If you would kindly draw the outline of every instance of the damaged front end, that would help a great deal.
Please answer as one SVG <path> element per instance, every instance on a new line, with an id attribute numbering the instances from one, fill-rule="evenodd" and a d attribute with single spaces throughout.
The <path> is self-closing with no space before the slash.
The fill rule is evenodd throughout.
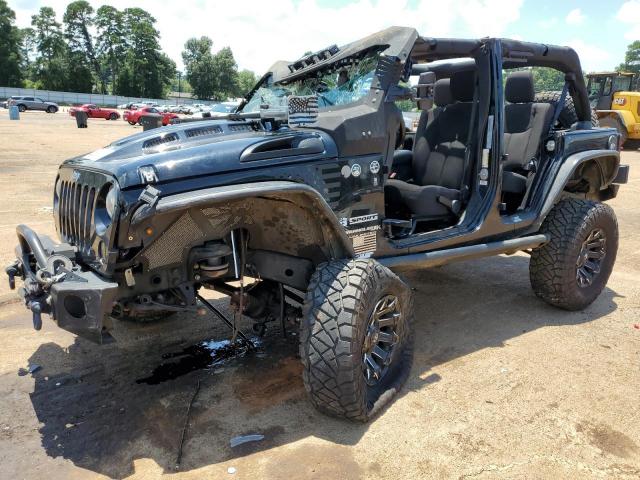
<path id="1" fill-rule="evenodd" d="M 105 280 L 93 271 L 83 270 L 76 262 L 77 249 L 69 244 L 56 244 L 49 237 L 39 236 L 31 229 L 24 225 L 18 225 L 17 232 L 19 243 L 16 249 L 17 259 L 6 269 L 11 289 L 15 289 L 15 277 L 22 278 L 24 284 L 19 293 L 33 316 L 33 325 L 36 330 L 40 330 L 42 326 L 41 314 L 49 314 L 60 327 L 78 335 L 100 343 L 111 337 L 103 336 L 118 288 L 118 284 Z"/>

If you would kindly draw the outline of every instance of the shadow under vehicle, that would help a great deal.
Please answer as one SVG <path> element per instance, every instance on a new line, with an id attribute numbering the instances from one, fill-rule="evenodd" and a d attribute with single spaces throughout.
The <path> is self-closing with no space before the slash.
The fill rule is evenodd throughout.
<path id="1" fill-rule="evenodd" d="M 421 37 L 413 28 L 393 27 L 342 47 L 332 46 L 292 62 L 276 62 L 234 113 L 211 120 L 181 123 L 119 140 L 101 150 L 66 161 L 59 170 L 54 193 L 54 212 L 61 245 L 22 225 L 18 227 L 18 259 L 7 269 L 12 286 L 18 276 L 24 280 L 23 295 L 38 330 L 42 313 L 49 313 L 60 327 L 99 342 L 108 340 L 113 318 L 149 320 L 177 312 L 219 311 L 198 292 L 208 288 L 229 296 L 235 319 L 219 315 L 241 340 L 236 317 L 251 317 L 258 333 L 270 321 L 299 322 L 304 384 L 314 405 L 328 414 L 363 421 L 371 419 L 407 378 L 412 358 L 412 295 L 409 287 L 390 269 L 425 268 L 461 260 L 524 250 L 531 254 L 530 277 L 534 292 L 549 304 L 576 311 L 592 303 L 605 286 L 614 265 L 618 241 L 616 216 L 606 204 L 626 181 L 628 168 L 619 164 L 620 137 L 614 128 L 595 128 L 578 56 L 571 48 L 500 39 L 464 40 Z M 562 93 L 554 103 L 536 102 L 530 70 L 509 72 L 511 67 L 540 66 L 562 70 L 566 82 Z M 422 112 L 411 151 L 403 149 L 405 124 L 396 102 L 413 98 Z M 417 77 L 416 90 L 406 86 Z"/>

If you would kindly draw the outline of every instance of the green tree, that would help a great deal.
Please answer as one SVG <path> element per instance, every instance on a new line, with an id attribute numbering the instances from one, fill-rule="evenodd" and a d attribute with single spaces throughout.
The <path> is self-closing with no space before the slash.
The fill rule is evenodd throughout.
<path id="1" fill-rule="evenodd" d="M 20 30 L 14 25 L 15 17 L 15 12 L 7 6 L 6 1 L 0 0 L 0 86 L 18 87 L 22 86 L 23 74 L 21 69 L 22 59 Z"/>
<path id="2" fill-rule="evenodd" d="M 258 81 L 259 79 L 254 72 L 246 69 L 238 72 L 238 80 L 237 78 L 238 88 L 237 95 L 243 97 L 247 95 L 251 91 Z"/>
<path id="3" fill-rule="evenodd" d="M 56 22 L 54 9 L 47 7 L 42 7 L 37 15 L 32 15 L 32 20 L 37 56 L 34 67 L 34 80 L 39 87 L 52 90 L 65 90 L 67 82 L 67 49 L 60 23 Z"/>
<path id="4" fill-rule="evenodd" d="M 214 61 L 217 77 L 215 99 L 224 100 L 228 98 L 237 96 L 239 88 L 238 79 L 238 72 L 237 65 L 230 47 L 224 47 L 214 55 Z"/>
<path id="5" fill-rule="evenodd" d="M 536 92 L 547 91 L 553 91 L 562 90 L 565 82 L 564 73 L 555 69 L 544 67 L 533 67 L 534 88 Z"/>
<path id="6" fill-rule="evenodd" d="M 87 70 L 92 71 L 95 77 L 95 81 L 99 88 L 100 92 L 106 93 L 105 86 L 99 62 L 96 55 L 92 36 L 89 30 L 94 25 L 94 10 L 86 0 L 76 0 L 68 5 L 63 18 L 63 22 L 65 26 L 65 34 L 67 41 L 69 53 L 70 68 L 77 70 L 73 74 L 83 74 Z"/>
<path id="7" fill-rule="evenodd" d="M 118 76 L 115 83 L 114 92 L 121 95 L 160 98 L 165 96 L 175 75 L 175 63 L 159 49 L 159 33 L 154 26 L 155 20 L 149 13 L 139 8 L 127 8 L 122 12 L 123 24 L 122 31 L 126 53 L 117 59 L 120 63 Z"/>
<path id="8" fill-rule="evenodd" d="M 192 89 L 193 95 L 200 99 L 210 99 L 214 97 L 216 93 L 217 78 L 216 65 L 214 57 L 211 50 L 214 42 L 209 38 L 204 36 L 199 39 L 193 38 L 186 41 L 182 56 L 186 71 L 186 79 Z"/>
<path id="9" fill-rule="evenodd" d="M 224 100 L 238 95 L 240 91 L 239 76 L 236 63 L 230 48 L 226 46 L 216 53 L 212 53 L 213 41 L 209 38 L 204 36 L 200 38 L 191 38 L 186 42 L 182 55 L 186 70 L 186 78 L 193 90 L 193 94 L 200 99 L 207 99 Z M 249 71 L 248 74 L 254 75 Z"/>
<path id="10" fill-rule="evenodd" d="M 124 23 L 124 14 L 113 6 L 103 5 L 96 12 L 94 20 L 97 32 L 96 39 L 96 53 L 105 76 L 111 85 L 112 92 L 116 92 L 114 90 L 119 73 L 122 60 L 126 54 L 127 47 L 125 42 Z"/>
<path id="11" fill-rule="evenodd" d="M 637 40 L 628 45 L 627 50 L 625 54 L 625 58 L 624 62 L 619 65 L 616 70 L 636 73 L 640 73 L 640 41 Z"/>

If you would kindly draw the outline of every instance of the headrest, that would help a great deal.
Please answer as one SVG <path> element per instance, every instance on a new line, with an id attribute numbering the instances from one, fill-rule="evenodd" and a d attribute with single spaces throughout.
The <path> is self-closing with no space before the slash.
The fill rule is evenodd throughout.
<path id="1" fill-rule="evenodd" d="M 453 99 L 460 102 L 471 102 L 473 99 L 475 87 L 475 71 L 470 70 L 456 72 L 452 75 L 450 81 L 450 88 Z"/>
<path id="2" fill-rule="evenodd" d="M 450 78 L 437 80 L 434 87 L 434 103 L 439 107 L 443 107 L 452 103 L 453 103 L 453 99 L 450 86 Z"/>
<path id="3" fill-rule="evenodd" d="M 416 87 L 417 105 L 420 110 L 429 110 L 433 107 L 434 93 L 434 85 L 436 82 L 436 75 L 432 72 L 425 72 L 420 74 L 418 83 Z"/>
<path id="4" fill-rule="evenodd" d="M 424 72 L 419 75 L 419 79 L 418 84 L 432 84 L 434 83 L 436 78 L 436 74 L 434 72 L 428 71 L 429 72 Z"/>
<path id="5" fill-rule="evenodd" d="M 505 87 L 505 98 L 510 103 L 532 103 L 535 99 L 535 94 L 533 78 L 531 71 L 518 71 L 512 73 L 507 77 Z"/>

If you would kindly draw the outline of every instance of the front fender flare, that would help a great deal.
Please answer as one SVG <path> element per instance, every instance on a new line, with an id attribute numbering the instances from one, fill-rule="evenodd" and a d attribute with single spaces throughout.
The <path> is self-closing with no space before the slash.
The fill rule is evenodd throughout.
<path id="1" fill-rule="evenodd" d="M 355 256 L 351 242 L 335 214 L 319 192 L 308 185 L 287 181 L 267 181 L 208 188 L 161 197 L 154 208 L 144 208 L 134 214 L 129 230 L 129 235 L 140 238 L 143 230 L 153 222 L 160 226 L 165 218 L 173 222 L 186 212 L 197 221 L 204 219 L 203 237 L 225 236 L 232 229 L 247 228 L 255 242 L 251 247 L 258 249 L 274 251 L 290 255 L 309 258 L 317 262 L 340 258 L 351 258 Z M 322 250 L 322 255 L 310 254 L 318 249 Z"/>

